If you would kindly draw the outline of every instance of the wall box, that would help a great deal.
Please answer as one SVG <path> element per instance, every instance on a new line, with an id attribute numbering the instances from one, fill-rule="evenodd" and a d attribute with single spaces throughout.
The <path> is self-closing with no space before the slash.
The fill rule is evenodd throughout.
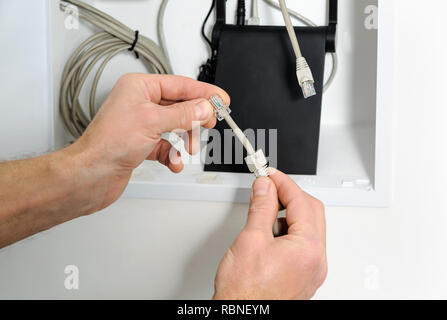
<path id="1" fill-rule="evenodd" d="M 339 27 L 338 40 L 339 70 L 336 81 L 324 97 L 318 168 L 317 176 L 297 176 L 293 177 L 305 190 L 323 200 L 327 205 L 346 206 L 365 206 L 380 207 L 389 205 L 391 189 L 391 137 L 393 30 L 393 0 L 339 0 Z M 192 200 L 248 202 L 253 177 L 247 174 L 205 173 L 200 164 L 186 165 L 184 173 L 175 176 L 159 165 L 147 162 L 137 169 L 125 193 L 127 197 Z M 208 55 L 207 49 L 199 35 L 199 29 L 210 3 L 208 0 L 189 1 L 171 0 L 168 8 L 165 25 L 171 59 L 175 73 L 193 77 L 197 77 L 198 67 Z M 81 20 L 79 29 L 71 30 L 64 27 L 66 16 L 58 9 L 58 1 L 52 1 L 49 8 L 51 19 L 50 37 L 54 119 L 54 138 L 56 148 L 68 142 L 69 138 L 62 125 L 58 112 L 58 99 L 61 75 L 64 65 L 71 53 L 93 30 Z M 98 0 L 88 2 L 112 15 L 132 28 L 138 29 L 148 37 L 156 40 L 156 15 L 160 1 L 142 1 L 130 2 L 123 0 L 116 1 Z M 100 83 L 101 92 L 97 94 L 98 104 L 103 100 L 120 75 L 128 72 L 145 71 L 140 61 L 133 59 L 132 55 L 123 55 L 115 59 L 105 72 Z M 326 23 L 326 0 L 308 2 L 288 3 L 295 9 L 322 25 Z M 261 1 L 262 24 L 283 24 L 280 12 L 268 7 Z M 236 0 L 228 0 L 228 10 L 235 8 Z M 329 57 L 326 72 L 330 71 L 331 61 Z"/>

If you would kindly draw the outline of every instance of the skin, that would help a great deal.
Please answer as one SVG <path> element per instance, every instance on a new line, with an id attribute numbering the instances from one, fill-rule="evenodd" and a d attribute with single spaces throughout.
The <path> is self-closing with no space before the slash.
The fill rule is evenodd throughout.
<path id="1" fill-rule="evenodd" d="M 296 299 L 309 299 L 313 297 L 317 290 L 323 283 L 327 274 L 326 241 L 324 206 L 320 201 L 305 193 L 286 175 L 272 168 L 270 177 L 257 179 L 253 185 L 249 212 L 246 225 L 222 260 L 215 279 L 215 292 L 214 299 L 231 300 L 247 299 L 251 300 Z M 288 234 L 274 239 L 272 229 L 278 214 L 279 205 L 278 198 L 286 209 L 286 219 L 288 227 Z"/>
<path id="2" fill-rule="evenodd" d="M 0 248 L 70 220 L 102 210 L 117 200 L 127 186 L 133 170 L 145 160 L 159 161 L 175 173 L 182 172 L 183 164 L 179 155 L 162 137 L 162 133 L 180 130 L 187 132 L 185 139 L 187 151 L 192 154 L 199 152 L 198 143 L 190 131 L 199 126 L 210 128 L 215 127 L 216 121 L 212 107 L 207 99 L 217 93 L 229 106 L 230 100 L 228 94 L 218 87 L 182 77 L 139 74 L 131 74 L 122 77 L 117 83 L 87 130 L 77 142 L 62 150 L 38 158 L 0 163 Z M 289 178 L 280 172 L 276 172 L 269 178 L 258 179 L 254 184 L 247 225 L 221 262 L 215 281 L 215 299 L 311 298 L 326 276 L 324 209 L 320 202 L 306 194 Z M 277 239 L 273 238 L 272 227 L 278 211 L 278 197 L 287 209 L 288 235 Z"/>

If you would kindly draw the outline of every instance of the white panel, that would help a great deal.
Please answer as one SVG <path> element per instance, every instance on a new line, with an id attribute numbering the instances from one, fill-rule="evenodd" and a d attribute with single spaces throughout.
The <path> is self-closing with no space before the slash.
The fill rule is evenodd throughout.
<path id="1" fill-rule="evenodd" d="M 52 148 L 52 106 L 50 102 L 51 89 L 49 81 L 48 28 L 49 9 L 47 0 L 24 0 L 20 1 L 0 0 L 0 42 L 2 46 L 0 53 L 0 158 L 7 158 L 18 157 L 25 154 L 44 152 Z"/>

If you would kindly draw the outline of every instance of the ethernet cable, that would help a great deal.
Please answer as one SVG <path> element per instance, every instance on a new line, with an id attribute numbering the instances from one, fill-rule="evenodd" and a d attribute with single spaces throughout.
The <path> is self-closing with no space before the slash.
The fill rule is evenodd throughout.
<path id="1" fill-rule="evenodd" d="M 167 3 L 170 0 L 163 0 L 158 17 L 158 29 L 159 41 L 162 48 L 166 56 L 168 56 L 165 38 L 163 30 L 163 19 Z M 327 91 L 333 83 L 337 73 L 338 69 L 338 57 L 337 53 L 331 53 L 332 61 L 332 69 L 329 77 L 326 81 L 323 87 L 323 92 L 327 92 Z M 248 25 L 260 25 L 259 7 L 258 0 L 252 0 L 252 11 L 251 16 L 248 20 Z M 305 25 L 307 26 L 316 27 L 317 25 L 316 23 L 299 13 L 287 7 L 287 11 L 289 15 L 295 18 Z M 211 7 L 204 24 L 202 27 L 202 34 L 205 40 L 211 45 L 211 41 L 206 37 L 204 30 L 206 21 L 207 21 L 215 5 L 215 0 L 213 0 Z M 281 6 L 277 2 L 273 0 L 264 0 L 267 4 L 277 9 L 281 10 Z"/>
<path id="2" fill-rule="evenodd" d="M 332 65 L 332 69 L 331 73 L 329 77 L 325 83 L 323 88 L 323 92 L 327 92 L 327 91 L 330 87 L 332 85 L 337 73 L 338 69 L 338 57 L 337 53 L 331 53 L 332 61 L 333 61 Z M 317 26 L 317 24 L 316 23 L 295 11 L 289 8 L 286 8 L 289 16 L 292 16 L 301 22 L 305 25 L 313 27 Z M 272 0 L 264 0 L 267 4 L 277 9 L 281 10 L 281 6 L 276 1 Z"/>
<path id="3" fill-rule="evenodd" d="M 314 85 L 314 79 L 310 68 L 305 58 L 303 57 L 296 34 L 286 5 L 285 0 L 279 0 L 281 10 L 285 23 L 296 57 L 296 71 L 299 84 L 303 92 L 304 98 L 308 98 L 317 94 Z"/>
<path id="4" fill-rule="evenodd" d="M 257 178 L 270 176 L 268 169 L 268 163 L 262 148 L 256 151 L 248 139 L 235 122 L 230 115 L 231 110 L 218 95 L 213 95 L 209 100 L 213 107 L 214 108 L 217 120 L 221 121 L 225 120 L 233 131 L 235 135 L 243 145 L 247 152 L 247 157 L 244 159 L 250 171 Z M 279 237 L 287 234 L 288 228 L 286 220 L 279 216 L 275 221 L 272 232 L 275 237 Z M 279 208 L 285 209 L 280 200 L 278 200 L 279 204 Z"/>
<path id="5" fill-rule="evenodd" d="M 251 16 L 248 20 L 247 24 L 250 25 L 258 25 L 260 24 L 260 20 L 258 4 L 258 0 L 252 0 L 252 3 Z"/>
<path id="6" fill-rule="evenodd" d="M 163 0 L 160 6 L 157 18 L 157 31 L 159 43 L 169 65 L 171 65 L 170 59 L 169 56 L 165 37 L 164 24 L 164 18 L 166 10 L 167 5 L 169 1 L 170 0 Z"/>
<path id="7" fill-rule="evenodd" d="M 216 117 L 219 121 L 225 120 L 233 131 L 235 135 L 243 145 L 247 152 L 247 157 L 244 159 L 250 171 L 254 174 L 256 178 L 269 176 L 267 168 L 268 163 L 262 149 L 255 151 L 252 145 L 246 136 L 238 126 L 235 122 L 230 115 L 231 110 L 225 103 L 218 95 L 213 95 L 209 100 L 213 107 L 215 111 Z"/>
<path id="8" fill-rule="evenodd" d="M 68 4 L 76 6 L 79 10 L 79 17 L 102 30 L 86 40 L 77 48 L 68 61 L 63 72 L 60 99 L 60 107 L 63 120 L 68 130 L 75 139 L 80 137 L 96 114 L 95 97 L 99 80 L 105 68 L 112 58 L 121 53 L 132 49 L 138 57 L 141 56 L 150 72 L 158 74 L 171 74 L 172 70 L 168 59 L 163 50 L 153 41 L 128 27 L 107 14 L 79 0 L 63 0 L 60 5 L 62 11 L 67 10 Z M 90 91 L 89 107 L 90 115 L 86 115 L 79 101 L 79 95 L 86 80 L 92 70 L 102 59 L 102 61 L 97 70 Z"/>

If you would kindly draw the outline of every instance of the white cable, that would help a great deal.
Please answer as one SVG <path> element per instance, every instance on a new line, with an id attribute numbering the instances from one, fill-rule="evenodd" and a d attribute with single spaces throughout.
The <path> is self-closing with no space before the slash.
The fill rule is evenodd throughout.
<path id="1" fill-rule="evenodd" d="M 337 73 L 338 69 L 338 57 L 337 53 L 331 53 L 332 61 L 333 61 L 331 74 L 327 80 L 324 85 L 323 92 L 325 92 L 329 89 L 333 82 Z M 305 25 L 314 27 L 318 25 L 311 20 L 297 12 L 289 8 L 287 8 L 288 13 L 295 18 L 301 22 Z M 264 0 L 266 3 L 275 8 L 281 10 L 280 6 L 276 1 L 272 0 Z"/>
<path id="2" fill-rule="evenodd" d="M 294 17 L 300 21 L 304 24 L 310 26 L 317 26 L 314 22 L 301 14 L 289 8 L 287 8 L 289 14 Z M 271 0 L 264 0 L 266 3 L 276 8 L 277 9 L 281 10 L 281 8 L 277 1 Z"/>
<path id="3" fill-rule="evenodd" d="M 258 4 L 258 0 L 252 0 L 252 5 L 251 16 L 248 20 L 247 24 L 250 25 L 258 25 L 260 24 L 260 20 Z"/>
<path id="4" fill-rule="evenodd" d="M 159 43 L 162 50 L 169 64 L 171 65 L 165 37 L 164 24 L 164 18 L 166 10 L 167 5 L 169 0 L 163 0 L 160 6 L 160 7 L 157 18 L 157 30 Z"/>
<path id="5" fill-rule="evenodd" d="M 237 125 L 229 114 L 228 112 L 224 117 L 225 120 L 233 131 L 235 135 L 239 140 L 247 151 L 248 154 L 251 155 L 255 153 L 255 151 L 251 143 L 240 128 Z"/>
<path id="6" fill-rule="evenodd" d="M 295 31 L 289 15 L 285 0 L 279 0 L 281 10 L 289 36 L 297 59 L 301 57 L 303 57 Z"/>
<path id="7" fill-rule="evenodd" d="M 86 40 L 77 48 L 68 61 L 63 72 L 60 99 L 60 108 L 65 125 L 74 138 L 80 137 L 96 114 L 95 97 L 98 83 L 103 72 L 109 61 L 118 54 L 129 50 L 135 41 L 136 35 L 135 31 L 103 12 L 79 0 L 66 0 L 59 5 L 64 12 L 67 8 L 67 4 L 77 6 L 79 10 L 79 17 L 97 27 L 100 31 Z M 162 49 L 153 41 L 140 34 L 133 50 L 145 60 L 149 72 L 160 74 L 168 74 L 172 73 L 171 67 Z M 85 114 L 79 100 L 79 95 L 88 76 L 95 66 L 100 61 L 90 92 L 89 117 Z"/>

